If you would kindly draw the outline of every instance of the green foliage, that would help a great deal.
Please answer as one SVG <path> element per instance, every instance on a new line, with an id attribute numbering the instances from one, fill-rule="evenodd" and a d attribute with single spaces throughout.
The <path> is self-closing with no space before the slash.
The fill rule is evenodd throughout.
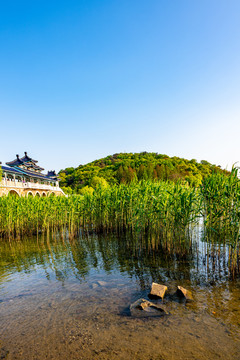
<path id="1" fill-rule="evenodd" d="M 90 184 L 93 189 L 96 189 L 98 187 L 106 188 L 108 187 L 108 183 L 103 177 L 95 176 L 91 179 Z"/>
<path id="2" fill-rule="evenodd" d="M 203 180 L 201 187 L 201 192 L 204 202 L 204 214 L 205 220 L 208 230 L 213 230 L 216 234 L 224 239 L 229 235 L 230 235 L 229 239 L 234 239 L 239 236 L 240 222 L 240 181 L 238 177 L 238 168 L 233 168 L 230 175 L 227 177 L 222 174 L 216 173 L 210 175 Z"/>
<path id="3" fill-rule="evenodd" d="M 72 188 L 70 187 L 62 187 L 63 192 L 67 195 L 71 195 L 73 192 Z"/>
<path id="4" fill-rule="evenodd" d="M 1 187 L 2 177 L 2 167 L 0 163 L 0 185 Z"/>
<path id="5" fill-rule="evenodd" d="M 98 178 L 104 179 L 109 185 L 120 184 L 128 184 L 144 180 L 159 181 L 163 180 L 166 181 L 178 182 L 179 180 L 186 183 L 191 186 L 199 186 L 203 178 L 213 173 L 218 173 L 226 175 L 227 171 L 221 169 L 219 166 L 213 165 L 203 159 L 199 164 L 195 159 L 189 160 L 177 157 L 170 157 L 155 153 L 141 152 L 143 153 L 125 153 L 115 154 L 92 162 L 85 165 L 80 165 L 75 169 L 71 167 L 61 171 L 60 174 L 61 181 L 59 186 L 70 187 L 76 193 L 81 193 L 81 189 L 87 185 L 95 188 L 96 186 L 92 184 L 93 179 Z"/>
<path id="6" fill-rule="evenodd" d="M 94 190 L 90 185 L 89 187 L 88 185 L 84 187 L 79 190 L 80 195 L 88 195 L 86 194 L 92 195 L 94 191 Z"/>
<path id="7" fill-rule="evenodd" d="M 192 243 L 184 239 L 189 226 L 194 223 L 199 213 L 199 196 L 195 189 L 184 185 L 164 182 L 143 181 L 139 183 L 122 184 L 104 187 L 100 185 L 95 190 L 88 185 L 81 189 L 81 195 L 71 195 L 67 197 L 34 197 L 30 198 L 20 197 L 0 197 L 0 236 L 15 237 L 21 238 L 25 235 L 41 232 L 57 231 L 61 233 L 67 230 L 70 236 L 74 236 L 78 234 L 81 228 L 92 229 L 98 232 L 104 231 L 109 232 L 115 231 L 119 232 L 128 231 L 133 234 L 142 235 L 147 233 L 154 234 L 162 239 L 162 245 L 168 252 L 175 251 L 179 253 L 187 253 Z"/>
<path id="8" fill-rule="evenodd" d="M 221 244 L 223 246 L 228 245 L 229 253 L 228 258 L 230 271 L 232 276 L 234 277 L 236 273 L 240 273 L 240 181 L 238 177 L 238 169 L 233 167 L 231 174 L 227 177 L 222 174 L 218 173 L 211 174 L 203 180 L 200 190 L 203 201 L 202 213 L 203 213 L 206 235 L 205 235 L 207 243 Z"/>
<path id="9" fill-rule="evenodd" d="M 204 177 L 200 187 L 190 186 L 185 182 L 143 180 L 139 182 L 132 181 L 105 187 L 98 183 L 99 178 L 94 180 L 96 188 L 87 185 L 80 189 L 82 195 L 76 195 L 53 197 L 0 197 L 0 237 L 17 238 L 22 238 L 26 235 L 37 234 L 42 232 L 47 234 L 51 231 L 72 237 L 78 236 L 82 230 L 86 231 L 90 230 L 98 233 L 127 232 L 138 238 L 146 236 L 154 238 L 164 253 L 179 257 L 191 255 L 194 250 L 191 236 L 191 228 L 198 223 L 200 218 L 204 219 L 205 240 L 207 244 L 206 248 L 213 251 L 216 243 L 219 247 L 227 247 L 227 253 L 231 274 L 240 273 L 240 181 L 237 173 L 237 169 L 233 169 L 227 177 L 224 173 L 216 172 Z M 210 255 L 208 252 L 206 256 L 207 262 Z M 126 167 L 121 170 L 126 171 L 130 168 Z"/>

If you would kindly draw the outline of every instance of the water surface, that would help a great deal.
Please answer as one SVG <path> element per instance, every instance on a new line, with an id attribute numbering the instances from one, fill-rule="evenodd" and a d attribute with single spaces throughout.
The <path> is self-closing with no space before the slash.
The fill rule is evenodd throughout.
<path id="1" fill-rule="evenodd" d="M 103 236 L 92 235 L 69 241 L 58 237 L 26 239 L 22 241 L 2 241 L 0 247 L 0 359 L 125 359 L 239 359 L 240 349 L 240 280 L 229 280 L 224 256 L 209 263 L 207 268 L 205 257 L 201 255 L 203 244 L 198 249 L 199 257 L 182 260 L 166 258 L 154 240 L 134 240 L 129 237 Z M 139 298 L 147 298 L 152 281 L 167 285 L 169 290 L 162 304 L 170 315 L 155 317 L 142 316 L 132 317 L 129 311 L 129 305 Z M 192 291 L 195 302 L 186 303 L 177 299 L 174 295 L 178 284 Z"/>

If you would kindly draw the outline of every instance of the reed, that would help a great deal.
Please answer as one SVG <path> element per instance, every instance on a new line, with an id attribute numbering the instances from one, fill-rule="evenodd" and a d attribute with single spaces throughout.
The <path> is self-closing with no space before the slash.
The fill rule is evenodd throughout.
<path id="1" fill-rule="evenodd" d="M 57 231 L 63 233 L 68 232 L 71 237 L 77 235 L 81 229 L 87 230 L 91 229 L 97 232 L 121 232 L 128 231 L 139 235 L 148 232 L 160 233 L 163 237 L 173 238 L 177 235 L 185 236 L 189 226 L 195 219 L 199 211 L 199 199 L 195 190 L 182 185 L 163 182 L 155 183 L 144 182 L 137 184 L 115 186 L 107 188 L 97 188 L 93 194 L 87 194 L 83 196 L 76 195 L 65 197 L 40 198 L 36 197 L 27 198 L 19 197 L 0 197 L 0 233 L 2 237 L 21 237 L 25 235 L 30 235 L 40 232 Z"/>
<path id="2" fill-rule="evenodd" d="M 210 247 L 211 248 L 215 248 L 215 244 L 223 245 L 223 246 L 227 245 L 229 253 L 229 257 L 228 261 L 233 275 L 240 270 L 239 266 L 240 262 L 240 246 L 239 248 L 240 240 L 240 181 L 238 177 L 238 168 L 233 168 L 230 175 L 227 177 L 219 173 L 213 174 L 204 179 L 201 186 L 202 208 L 202 212 L 204 219 L 205 238 Z"/>
<path id="3" fill-rule="evenodd" d="M 201 194 L 203 201 L 202 211 L 206 228 L 206 229 L 213 239 L 214 235 L 229 243 L 235 242 L 239 235 L 240 221 L 240 182 L 237 175 L 237 169 L 233 169 L 229 177 L 225 177 L 220 174 L 214 174 L 205 179 L 204 180 L 201 187 Z"/>
<path id="4" fill-rule="evenodd" d="M 207 256 L 218 249 L 217 244 L 221 245 L 221 249 L 226 246 L 228 250 L 228 261 L 232 274 L 239 273 L 240 255 L 239 251 L 240 215 L 240 184 L 237 174 L 237 169 L 233 169 L 230 175 L 212 174 L 204 179 L 200 188 L 190 187 L 181 183 L 143 181 L 139 183 L 123 184 L 105 188 L 99 187 L 92 194 L 74 195 L 67 197 L 33 197 L 29 198 L 19 197 L 0 197 L 0 238 L 20 239 L 27 235 L 58 233 L 63 237 L 68 236 L 72 238 L 77 237 L 80 233 L 92 231 L 96 233 L 128 233 L 137 238 L 144 238 L 157 243 L 166 254 L 183 257 L 193 253 L 192 228 L 198 223 L 200 218 L 204 218 L 204 241 L 206 242 Z"/>

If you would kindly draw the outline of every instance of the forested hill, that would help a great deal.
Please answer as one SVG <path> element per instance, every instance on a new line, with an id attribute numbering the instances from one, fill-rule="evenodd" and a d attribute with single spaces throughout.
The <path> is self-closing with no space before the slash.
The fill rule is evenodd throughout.
<path id="1" fill-rule="evenodd" d="M 67 192 L 71 192 L 71 188 L 75 192 L 80 193 L 87 190 L 91 190 L 99 183 L 105 186 L 113 184 L 128 183 L 135 181 L 139 181 L 143 179 L 148 180 L 165 180 L 176 181 L 180 179 L 184 180 L 191 185 L 196 186 L 200 184 L 203 177 L 213 172 L 222 172 L 227 174 L 227 170 L 222 170 L 219 166 L 213 165 L 204 160 L 198 163 L 195 159 L 189 160 L 177 157 L 171 157 L 155 153 L 140 152 L 142 153 L 118 153 L 92 162 L 85 165 L 80 165 L 76 168 L 71 167 L 60 171 L 60 176 L 61 180 L 60 184 Z"/>

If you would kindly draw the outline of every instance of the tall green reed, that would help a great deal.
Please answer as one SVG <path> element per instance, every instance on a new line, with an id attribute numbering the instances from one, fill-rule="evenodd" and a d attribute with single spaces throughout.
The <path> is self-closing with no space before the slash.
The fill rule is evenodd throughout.
<path id="1" fill-rule="evenodd" d="M 107 188 L 97 188 L 94 193 L 83 196 L 75 195 L 66 197 L 36 198 L 0 197 L 0 237 L 15 237 L 20 238 L 24 235 L 42 232 L 47 233 L 51 231 L 67 234 L 71 237 L 76 236 L 80 230 L 93 230 L 97 232 L 123 232 L 127 231 L 138 236 L 148 233 L 153 233 L 163 240 L 162 245 L 170 251 L 185 246 L 184 240 L 190 225 L 194 223 L 199 213 L 199 194 L 195 189 L 179 184 L 160 182 L 143 182 L 136 184 L 114 186 Z"/>
<path id="2" fill-rule="evenodd" d="M 204 219 L 205 236 L 207 243 L 211 248 L 217 244 L 223 246 L 228 245 L 229 257 L 228 261 L 232 273 L 239 272 L 240 246 L 239 248 L 240 238 L 240 181 L 238 177 L 238 168 L 233 168 L 229 176 L 225 176 L 219 173 L 213 174 L 205 178 L 203 181 L 200 189 L 202 198 L 202 212 Z"/>
<path id="3" fill-rule="evenodd" d="M 178 256 L 184 256 L 193 253 L 192 230 L 202 216 L 204 220 L 205 240 L 207 247 L 207 256 L 227 245 L 229 257 L 228 262 L 233 274 L 239 271 L 240 258 L 239 253 L 240 213 L 240 184 L 237 174 L 237 169 L 233 169 L 230 175 L 212 174 L 204 179 L 200 188 L 190 187 L 182 183 L 164 182 L 155 182 L 143 181 L 139 183 L 123 184 L 106 188 L 98 187 L 92 194 L 80 195 L 74 195 L 67 197 L 33 197 L 29 198 L 7 197 L 0 197 L 0 237 L 20 239 L 25 236 L 42 233 L 47 234 L 54 232 L 72 238 L 78 236 L 80 232 L 86 232 L 93 231 L 97 233 L 122 233 L 127 232 L 136 238 L 142 237 L 149 238 L 149 241 L 158 243 L 164 252 Z"/>

